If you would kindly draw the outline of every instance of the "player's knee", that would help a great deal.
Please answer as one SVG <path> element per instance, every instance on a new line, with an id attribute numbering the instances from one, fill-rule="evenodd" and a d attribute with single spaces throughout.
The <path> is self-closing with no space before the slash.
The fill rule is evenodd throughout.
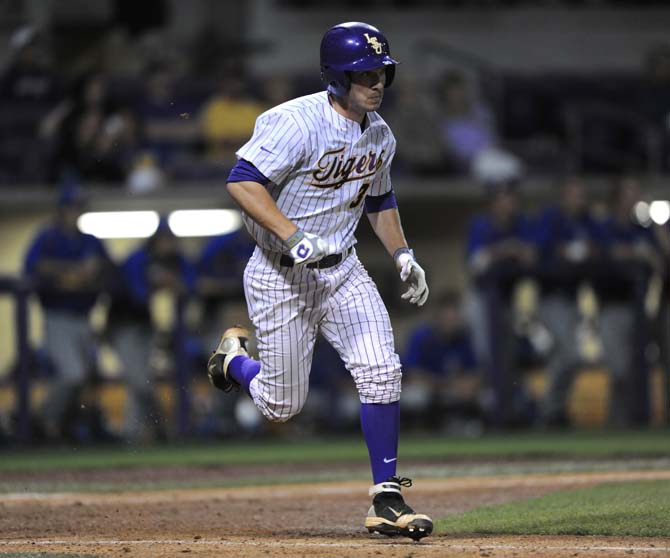
<path id="1" fill-rule="evenodd" d="M 304 404 L 304 400 L 300 402 L 274 405 L 265 407 L 262 411 L 266 419 L 271 422 L 281 423 L 286 422 L 296 415 L 300 413 Z"/>
<path id="2" fill-rule="evenodd" d="M 357 377 L 356 381 L 357 389 L 359 393 L 360 400 L 365 403 L 386 403 L 396 401 L 400 398 L 401 384 L 402 375 L 400 367 L 398 366 L 383 371 L 383 374 L 367 374 Z"/>
<path id="3" fill-rule="evenodd" d="M 266 419 L 270 422 L 276 423 L 280 423 L 287 422 L 291 417 L 292 419 L 293 414 L 283 412 L 275 409 L 276 410 L 269 410 L 263 413 Z"/>

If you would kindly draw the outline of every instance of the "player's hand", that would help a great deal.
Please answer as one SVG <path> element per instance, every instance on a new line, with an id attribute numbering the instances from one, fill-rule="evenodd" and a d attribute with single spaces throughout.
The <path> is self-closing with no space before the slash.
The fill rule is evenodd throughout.
<path id="1" fill-rule="evenodd" d="M 401 295 L 401 298 L 421 307 L 427 300 L 429 292 L 423 268 L 418 264 L 414 258 L 413 252 L 409 250 L 404 250 L 399 252 L 395 258 L 396 264 L 399 269 L 401 280 L 408 284 L 409 288 L 405 293 Z"/>
<path id="2" fill-rule="evenodd" d="M 321 260 L 328 253 L 328 247 L 326 241 L 316 235 L 298 230 L 285 241 L 289 248 L 289 253 L 296 265 L 303 265 Z"/>

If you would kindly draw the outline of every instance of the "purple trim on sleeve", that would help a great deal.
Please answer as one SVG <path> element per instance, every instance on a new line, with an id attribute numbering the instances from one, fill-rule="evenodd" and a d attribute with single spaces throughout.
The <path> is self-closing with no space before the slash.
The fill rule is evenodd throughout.
<path id="1" fill-rule="evenodd" d="M 393 190 L 379 196 L 367 196 L 365 200 L 366 213 L 374 213 L 398 207 Z"/>
<path id="2" fill-rule="evenodd" d="M 227 178 L 227 182 L 234 182 L 251 181 L 266 185 L 271 181 L 266 177 L 251 163 L 243 159 L 239 159 Z"/>

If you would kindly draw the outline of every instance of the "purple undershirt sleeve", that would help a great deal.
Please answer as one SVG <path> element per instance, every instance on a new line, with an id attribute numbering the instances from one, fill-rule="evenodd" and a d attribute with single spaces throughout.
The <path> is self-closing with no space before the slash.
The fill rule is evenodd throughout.
<path id="1" fill-rule="evenodd" d="M 239 159 L 231 171 L 227 179 L 227 182 L 234 182 L 251 181 L 266 185 L 271 181 L 266 177 L 251 163 L 243 159 Z"/>
<path id="2" fill-rule="evenodd" d="M 379 196 L 367 196 L 365 200 L 365 208 L 367 213 L 374 213 L 398 207 L 393 190 Z"/>

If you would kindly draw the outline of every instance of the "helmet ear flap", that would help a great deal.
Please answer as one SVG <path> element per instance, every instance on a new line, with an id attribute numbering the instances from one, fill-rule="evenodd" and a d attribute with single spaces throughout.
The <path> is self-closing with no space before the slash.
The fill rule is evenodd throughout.
<path id="1" fill-rule="evenodd" d="M 321 68 L 321 79 L 327 86 L 328 91 L 332 94 L 338 96 L 345 96 L 349 90 L 351 81 L 350 80 L 349 72 L 342 70 L 336 70 L 324 64 Z"/>

